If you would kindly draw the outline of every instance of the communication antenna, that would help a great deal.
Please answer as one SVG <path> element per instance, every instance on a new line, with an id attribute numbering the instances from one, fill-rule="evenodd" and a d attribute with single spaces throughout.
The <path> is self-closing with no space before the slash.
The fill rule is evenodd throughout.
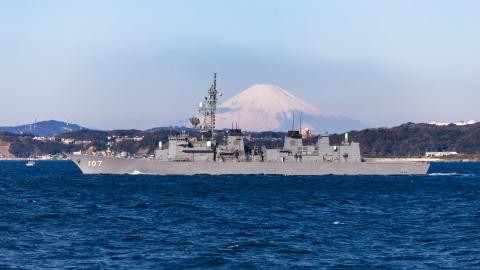
<path id="1" fill-rule="evenodd" d="M 292 130 L 291 128 L 292 132 L 294 130 L 295 122 L 295 113 L 293 110 L 292 115 L 293 115 L 292 119 L 293 117 L 292 122 Z"/>
<path id="2" fill-rule="evenodd" d="M 300 113 L 300 132 L 302 132 L 302 113 Z"/>

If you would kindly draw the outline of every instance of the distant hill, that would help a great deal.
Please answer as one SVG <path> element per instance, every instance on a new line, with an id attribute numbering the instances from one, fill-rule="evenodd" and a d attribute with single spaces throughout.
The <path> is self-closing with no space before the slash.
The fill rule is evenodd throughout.
<path id="1" fill-rule="evenodd" d="M 361 152 L 364 157 L 419 157 L 424 155 L 428 151 L 453 151 L 465 154 L 480 154 L 480 123 L 460 126 L 452 124 L 447 126 L 441 126 L 430 124 L 422 124 L 407 123 L 396 127 L 388 128 L 375 128 L 358 131 L 353 131 L 349 133 L 349 137 L 354 141 L 360 142 L 361 148 Z M 337 143 L 341 141 L 343 137 L 341 134 L 332 135 L 332 141 Z"/>
<path id="2" fill-rule="evenodd" d="M 47 121 L 42 121 L 35 124 L 27 124 L 16 126 L 0 127 L 0 131 L 10 132 L 16 134 L 32 134 L 38 136 L 53 136 L 68 132 L 83 130 L 84 128 L 76 124 L 71 124 L 64 122 L 53 120 L 49 120 Z"/>

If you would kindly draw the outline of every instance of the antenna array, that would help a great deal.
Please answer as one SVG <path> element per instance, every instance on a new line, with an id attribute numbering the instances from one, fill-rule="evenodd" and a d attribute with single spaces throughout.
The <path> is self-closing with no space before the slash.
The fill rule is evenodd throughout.
<path id="1" fill-rule="evenodd" d="M 214 81 L 208 91 L 208 97 L 205 97 L 205 103 L 200 103 L 199 111 L 203 116 L 203 123 L 200 129 L 202 136 L 210 132 L 211 139 L 212 145 L 215 145 L 215 125 L 216 117 L 217 99 L 218 91 L 216 87 L 216 77 L 217 73 L 214 73 Z"/>

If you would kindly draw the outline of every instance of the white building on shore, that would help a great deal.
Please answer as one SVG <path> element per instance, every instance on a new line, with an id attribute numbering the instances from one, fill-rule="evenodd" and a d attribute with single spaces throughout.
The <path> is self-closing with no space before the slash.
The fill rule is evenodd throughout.
<path id="1" fill-rule="evenodd" d="M 425 156 L 428 157 L 442 157 L 449 156 L 458 155 L 458 153 L 453 151 L 443 151 L 441 152 L 426 152 Z"/>

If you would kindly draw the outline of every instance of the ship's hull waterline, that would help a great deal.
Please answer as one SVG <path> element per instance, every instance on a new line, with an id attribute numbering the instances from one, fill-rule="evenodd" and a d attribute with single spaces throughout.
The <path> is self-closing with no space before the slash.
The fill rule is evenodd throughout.
<path id="1" fill-rule="evenodd" d="M 367 175 L 425 175 L 428 171 L 430 164 L 425 162 L 398 162 L 386 163 L 364 162 L 335 163 L 317 162 L 168 162 L 151 159 L 137 159 L 127 158 L 105 157 L 82 155 L 70 155 L 69 157 L 80 169 L 85 174 L 142 174 L 165 175 L 293 175 Z"/>

